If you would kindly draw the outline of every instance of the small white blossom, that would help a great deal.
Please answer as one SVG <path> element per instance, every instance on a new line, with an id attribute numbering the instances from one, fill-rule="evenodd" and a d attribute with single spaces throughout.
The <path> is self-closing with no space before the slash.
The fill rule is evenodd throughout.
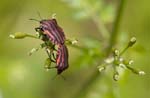
<path id="1" fill-rule="evenodd" d="M 139 71 L 139 75 L 144 75 L 147 74 L 143 71 Z"/>
<path id="2" fill-rule="evenodd" d="M 16 37 L 14 35 L 10 34 L 9 37 L 14 39 Z"/>
<path id="3" fill-rule="evenodd" d="M 75 43 L 76 45 L 78 41 L 77 40 L 73 40 L 72 42 L 73 46 Z"/>
<path id="4" fill-rule="evenodd" d="M 105 60 L 105 61 L 107 64 L 111 64 L 114 60 L 115 59 L 111 57 L 106 59 Z"/>
<path id="5" fill-rule="evenodd" d="M 100 67 L 99 70 L 99 72 L 101 72 L 106 68 L 104 67 Z"/>
<path id="6" fill-rule="evenodd" d="M 135 61 L 131 60 L 129 61 L 129 65 L 133 64 L 134 62 Z"/>

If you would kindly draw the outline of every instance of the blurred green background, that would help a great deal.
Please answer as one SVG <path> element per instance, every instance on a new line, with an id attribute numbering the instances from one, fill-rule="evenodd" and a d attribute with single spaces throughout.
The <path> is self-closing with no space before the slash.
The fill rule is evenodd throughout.
<path id="1" fill-rule="evenodd" d="M 101 12 L 98 13 L 102 20 L 107 26 L 111 30 L 113 23 L 116 10 L 119 0 L 104 0 L 105 4 L 102 3 L 102 0 L 1 0 L 0 3 L 0 98 L 149 98 L 150 96 L 150 64 L 150 59 L 149 61 L 150 53 L 150 5 L 149 7 L 150 1 L 148 0 L 126 0 L 125 8 L 123 12 L 123 16 L 120 23 L 119 32 L 120 44 L 118 44 L 118 48 L 121 49 L 125 46 L 131 36 L 136 36 L 137 42 L 135 46 L 131 49 L 130 49 L 126 55 L 128 57 L 134 59 L 135 63 L 134 62 L 133 67 L 143 70 L 147 73 L 145 76 L 139 76 L 134 74 L 129 71 L 124 72 L 123 76 L 117 82 L 112 79 L 112 73 L 105 72 L 101 74 L 92 81 L 92 83 L 88 83 L 90 77 L 95 69 L 98 59 L 100 60 L 103 57 L 97 58 L 97 55 L 101 55 L 102 52 L 99 31 L 93 19 L 90 15 L 96 12 Z M 70 56 L 69 59 L 70 67 L 62 74 L 67 78 L 64 80 L 59 76 L 54 79 L 52 79 L 56 74 L 56 70 L 45 71 L 43 67 L 44 61 L 47 57 L 47 56 L 44 50 L 41 50 L 31 56 L 26 55 L 32 48 L 37 47 L 42 42 L 34 39 L 27 38 L 22 40 L 15 40 L 8 38 L 9 34 L 16 32 L 23 32 L 33 34 L 35 34 L 34 28 L 40 25 L 36 22 L 27 19 L 34 18 L 39 19 L 37 12 L 39 12 L 43 18 L 50 18 L 53 13 L 56 13 L 58 22 L 65 32 L 67 38 L 76 38 L 79 40 L 78 44 L 91 48 L 92 50 L 85 54 L 82 50 L 69 47 L 69 52 Z M 91 11 L 92 8 L 93 13 L 85 13 L 85 11 Z M 89 3 L 89 6 L 85 5 Z"/>

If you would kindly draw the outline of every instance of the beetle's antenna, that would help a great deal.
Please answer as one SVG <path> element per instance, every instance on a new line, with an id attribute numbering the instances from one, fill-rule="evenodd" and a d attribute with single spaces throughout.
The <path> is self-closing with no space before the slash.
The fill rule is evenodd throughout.
<path id="1" fill-rule="evenodd" d="M 62 75 L 60 73 L 60 76 L 64 79 L 62 80 L 66 80 L 66 78 Z"/>
<path id="2" fill-rule="evenodd" d="M 55 78 L 59 75 L 63 80 L 67 80 L 66 79 L 63 75 L 59 74 L 56 74 L 52 79 L 52 80 L 57 79 Z"/>
<path id="3" fill-rule="evenodd" d="M 37 11 L 38 16 L 39 16 L 40 20 L 37 19 L 34 19 L 32 18 L 28 20 L 33 20 L 39 22 L 40 22 L 41 19 L 42 21 L 43 20 L 39 12 Z"/>
<path id="4" fill-rule="evenodd" d="M 59 75 L 57 73 L 52 79 L 52 80 L 57 79 L 55 78 Z"/>
<path id="5" fill-rule="evenodd" d="M 51 17 L 53 18 L 51 19 L 56 19 L 56 13 L 53 13 Z"/>
<path id="6" fill-rule="evenodd" d="M 43 20 L 43 18 L 41 16 L 40 12 L 37 11 L 37 13 L 40 19 Z"/>
<path id="7" fill-rule="evenodd" d="M 40 22 L 39 20 L 31 18 L 32 19 L 28 19 L 31 20 L 35 21 Z"/>

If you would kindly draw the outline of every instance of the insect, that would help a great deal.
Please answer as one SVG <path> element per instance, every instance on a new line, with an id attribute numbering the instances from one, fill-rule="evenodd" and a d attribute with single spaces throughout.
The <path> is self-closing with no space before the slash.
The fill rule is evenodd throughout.
<path id="1" fill-rule="evenodd" d="M 46 50 L 50 60 L 54 62 L 55 64 L 56 62 L 56 66 L 53 68 L 57 68 L 57 74 L 61 74 L 63 71 L 67 69 L 69 65 L 68 62 L 68 50 L 65 44 L 65 39 L 66 41 L 65 35 L 62 28 L 59 26 L 56 20 L 57 19 L 45 19 L 40 21 L 40 26 L 34 29 L 38 32 L 39 32 L 40 36 L 45 43 L 46 44 L 46 48 L 47 50 Z M 49 45 L 47 45 L 47 41 L 48 42 L 50 41 L 53 45 L 52 44 L 53 48 L 49 47 Z M 54 51 L 53 53 L 54 49 L 56 52 L 56 59 L 54 56 Z M 58 48 L 56 49 L 53 47 L 58 46 Z M 52 56 L 53 58 L 55 60 L 52 60 Z M 47 51 L 48 49 L 50 51 Z"/>
<path id="2" fill-rule="evenodd" d="M 50 39 L 51 42 L 56 45 L 60 44 L 64 44 L 65 40 L 65 36 L 63 31 L 61 27 L 59 26 L 58 25 L 56 19 L 50 19 L 48 20 L 41 20 L 40 22 L 40 26 L 37 28 L 35 28 L 36 31 L 40 31 L 39 30 Z"/>

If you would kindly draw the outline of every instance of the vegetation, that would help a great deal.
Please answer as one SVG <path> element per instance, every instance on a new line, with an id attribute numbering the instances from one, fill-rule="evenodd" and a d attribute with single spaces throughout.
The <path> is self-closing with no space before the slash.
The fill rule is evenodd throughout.
<path id="1" fill-rule="evenodd" d="M 134 23 L 130 20 L 135 18 L 131 16 L 128 20 L 128 14 L 132 14 L 132 11 L 135 12 L 139 11 L 139 9 L 129 10 L 130 7 L 136 7 L 138 3 L 133 6 L 129 4 L 134 2 L 131 1 L 123 0 L 118 1 L 114 0 L 78 0 L 46 1 L 37 1 L 37 4 L 33 3 L 36 1 L 32 0 L 31 2 L 27 1 L 19 1 L 24 4 L 22 7 L 20 3 L 18 3 L 17 8 L 14 4 L 18 1 L 13 0 L 10 4 L 4 2 L 5 6 L 4 5 L 2 9 L 6 11 L 2 17 L 7 16 L 2 27 L 1 32 L 10 32 L 23 31 L 15 34 L 11 33 L 10 38 L 20 39 L 18 40 L 12 40 L 7 37 L 10 33 L 2 34 L 1 55 L 1 79 L 0 86 L 2 95 L 1 96 L 5 98 L 9 97 L 20 98 L 48 98 L 52 97 L 71 98 L 98 98 L 102 97 L 107 98 L 135 98 L 148 97 L 148 76 L 146 75 L 140 78 L 135 75 L 129 74 L 129 72 L 124 69 L 128 69 L 132 72 L 139 75 L 143 75 L 149 71 L 148 66 L 149 62 L 146 62 L 146 56 L 150 55 L 145 53 L 145 50 L 149 48 L 146 42 L 149 40 L 145 35 L 141 35 L 141 32 L 147 31 L 140 25 L 138 29 L 137 27 L 132 25 L 138 23 L 134 19 Z M 39 39 L 34 33 L 21 33 L 24 32 L 35 32 L 34 28 L 40 24 L 34 25 L 37 23 L 30 21 L 25 21 L 28 17 L 32 16 L 32 18 L 36 17 L 36 11 L 30 10 L 31 6 L 35 7 L 42 16 L 50 16 L 53 12 L 57 13 L 57 17 L 58 22 L 65 32 L 65 34 L 67 37 L 66 44 L 69 48 L 69 68 L 62 75 L 67 79 L 65 80 L 58 77 L 53 79 L 56 73 L 54 69 L 47 72 L 42 70 L 44 63 L 51 66 L 51 62 L 47 61 L 46 51 L 39 51 L 39 47 L 37 49 L 32 47 L 39 46 L 40 40 L 30 39 L 23 39 L 27 37 Z M 138 16 L 141 21 L 140 22 L 146 25 L 146 22 L 142 20 L 149 14 L 144 13 L 144 16 Z M 29 53 L 30 55 L 37 50 L 40 53 L 36 53 L 29 57 L 29 56 L 25 55 L 28 49 L 32 48 L 32 49 Z M 10 13 L 11 9 L 6 8 L 5 5 L 10 5 L 10 7 L 15 7 L 14 12 Z M 6 28 L 5 23 L 7 26 L 13 24 L 10 28 Z M 8 43 L 10 48 L 5 48 Z M 137 40 L 139 42 L 133 47 Z M 143 71 L 139 70 L 138 68 L 145 70 Z M 142 9 L 146 12 L 148 10 Z M 48 11 L 51 13 L 47 15 Z M 112 81 L 112 74 L 114 79 Z M 17 9 L 18 6 L 21 9 Z M 133 59 L 135 62 L 133 65 Z M 131 28 L 136 28 L 135 30 Z M 11 17 L 11 20 L 8 18 Z M 148 33 L 146 33 L 148 37 Z M 51 44 L 47 46 L 51 46 Z M 129 33 L 134 32 L 136 33 Z"/>

